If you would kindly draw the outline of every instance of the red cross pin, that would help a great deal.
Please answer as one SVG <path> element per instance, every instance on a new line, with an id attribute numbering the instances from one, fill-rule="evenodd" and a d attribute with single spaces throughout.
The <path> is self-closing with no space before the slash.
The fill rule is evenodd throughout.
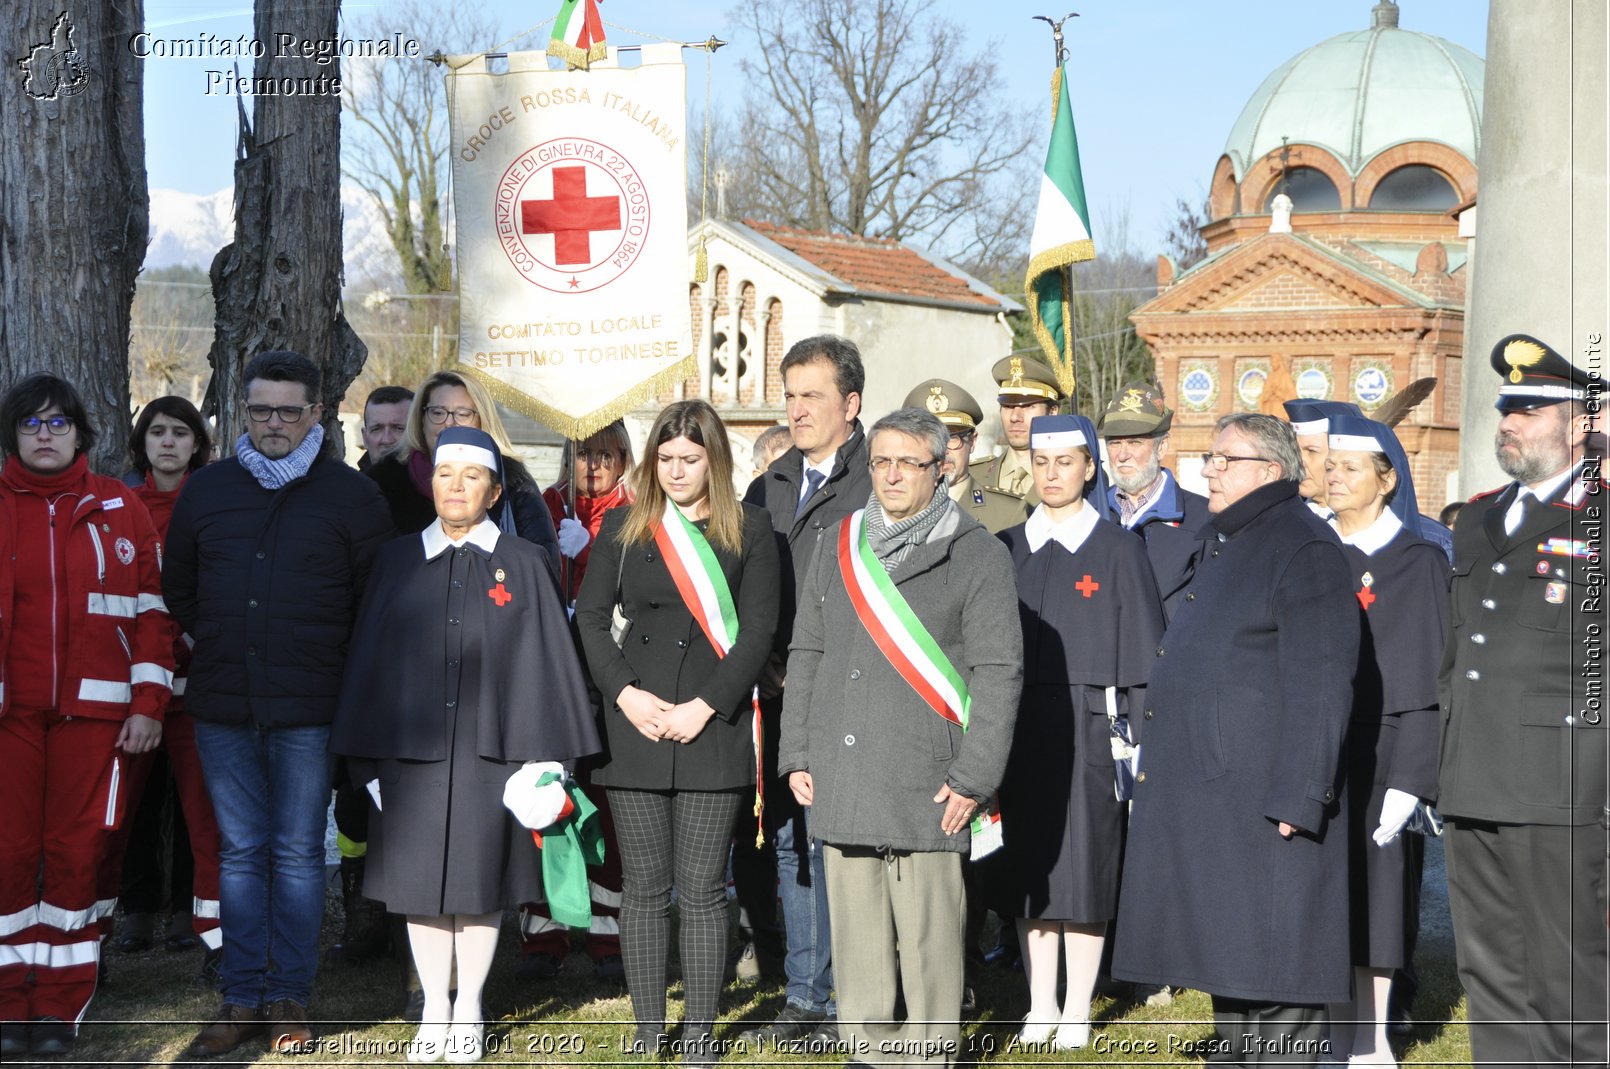
<path id="1" fill-rule="evenodd" d="M 507 603 L 512 600 L 513 595 L 504 586 L 500 581 L 495 587 L 488 590 L 487 595 L 492 600 L 501 608 Z"/>
<path id="2" fill-rule="evenodd" d="M 1356 596 L 1364 610 L 1368 611 L 1373 602 L 1376 600 L 1376 596 L 1368 584 L 1356 592 Z"/>
<path id="3" fill-rule="evenodd" d="M 1081 592 L 1084 598 L 1088 599 L 1092 597 L 1094 592 L 1100 589 L 1099 582 L 1094 581 L 1091 575 L 1085 574 L 1080 582 L 1075 584 L 1075 588 Z"/>

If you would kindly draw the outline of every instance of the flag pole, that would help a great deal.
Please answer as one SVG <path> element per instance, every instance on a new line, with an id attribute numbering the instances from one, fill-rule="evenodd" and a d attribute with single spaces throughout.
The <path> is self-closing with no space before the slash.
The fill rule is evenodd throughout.
<path id="1" fill-rule="evenodd" d="M 1063 295 L 1063 318 L 1064 358 L 1070 371 L 1075 367 L 1074 354 L 1076 330 L 1072 297 L 1072 269 L 1070 263 L 1059 268 L 1059 277 Z M 1063 24 L 1069 19 L 1079 17 L 1078 12 L 1069 12 L 1060 20 L 1041 15 L 1032 18 L 1047 23 L 1053 34 L 1054 57 L 1053 108 L 1055 112 L 1056 92 L 1060 91 L 1062 69 L 1068 54 L 1064 42 Z M 1069 391 L 1066 403 L 1069 412 L 1077 413 L 1076 392 L 1078 382 L 1075 378 L 1075 388 Z"/>

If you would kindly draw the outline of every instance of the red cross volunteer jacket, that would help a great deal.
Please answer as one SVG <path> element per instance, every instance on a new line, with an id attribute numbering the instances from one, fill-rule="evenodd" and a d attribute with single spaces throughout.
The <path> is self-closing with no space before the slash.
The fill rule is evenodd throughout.
<path id="1" fill-rule="evenodd" d="M 12 457 L 0 474 L 0 716 L 4 716 L 17 689 L 19 673 L 39 673 L 26 681 L 31 691 L 49 687 L 52 672 L 60 682 L 57 705 L 62 715 L 121 721 L 134 713 L 161 721 L 171 693 L 174 630 L 160 590 L 160 542 L 148 512 L 132 490 L 114 480 L 90 473 L 81 455 L 63 476 L 77 475 L 69 488 L 52 476 L 49 489 L 32 485 L 37 480 Z M 19 628 L 45 627 L 47 622 L 17 619 L 17 573 L 24 568 L 48 569 L 54 603 L 61 607 L 61 630 L 54 642 L 36 643 L 25 636 L 19 643 Z M 49 543 L 51 528 L 32 523 L 23 510 L 39 507 L 41 499 L 49 503 L 55 524 L 66 526 L 59 558 Z"/>

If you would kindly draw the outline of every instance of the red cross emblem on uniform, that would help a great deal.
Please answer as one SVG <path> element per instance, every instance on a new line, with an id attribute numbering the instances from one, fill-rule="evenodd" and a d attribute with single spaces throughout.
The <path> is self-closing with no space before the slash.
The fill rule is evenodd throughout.
<path id="1" fill-rule="evenodd" d="M 512 600 L 512 594 L 507 590 L 501 581 L 495 587 L 488 590 L 487 596 L 495 602 L 500 608 Z"/>
<path id="2" fill-rule="evenodd" d="M 1370 607 L 1377 598 L 1368 584 L 1355 593 L 1364 611 L 1368 611 Z"/>
<path id="3" fill-rule="evenodd" d="M 1085 574 L 1081 580 L 1075 584 L 1075 589 L 1081 592 L 1084 598 L 1088 599 L 1092 597 L 1095 591 L 1100 589 L 1100 583 L 1093 580 L 1091 574 Z"/>
<path id="4" fill-rule="evenodd" d="M 590 234 L 595 231 L 612 231 L 621 229 L 620 197 L 613 195 L 588 197 L 586 189 L 586 169 L 580 165 L 553 168 L 553 198 L 549 200 L 527 200 L 521 202 L 521 232 L 525 234 L 554 234 L 556 264 L 591 264 Z"/>

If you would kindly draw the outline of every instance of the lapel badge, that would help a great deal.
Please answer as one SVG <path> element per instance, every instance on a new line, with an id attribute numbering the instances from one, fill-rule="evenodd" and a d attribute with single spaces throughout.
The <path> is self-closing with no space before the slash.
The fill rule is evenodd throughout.
<path id="1" fill-rule="evenodd" d="M 1566 601 L 1567 584 L 1563 582 L 1549 582 L 1546 587 L 1544 597 L 1545 602 L 1552 604 L 1562 604 Z"/>
<path id="2" fill-rule="evenodd" d="M 1361 578 L 1362 585 L 1366 588 L 1372 587 L 1374 581 L 1373 576 L 1370 572 L 1366 571 Z"/>
<path id="3" fill-rule="evenodd" d="M 505 569 L 497 568 L 494 574 L 495 580 L 500 583 L 504 581 L 506 577 Z"/>
<path id="4" fill-rule="evenodd" d="M 972 491 L 973 501 L 975 505 L 983 505 L 985 501 L 984 495 L 982 490 L 976 488 Z"/>
<path id="5" fill-rule="evenodd" d="M 1549 565 L 1547 561 L 1539 561 L 1536 566 L 1537 575 L 1547 575 L 1549 571 Z"/>

